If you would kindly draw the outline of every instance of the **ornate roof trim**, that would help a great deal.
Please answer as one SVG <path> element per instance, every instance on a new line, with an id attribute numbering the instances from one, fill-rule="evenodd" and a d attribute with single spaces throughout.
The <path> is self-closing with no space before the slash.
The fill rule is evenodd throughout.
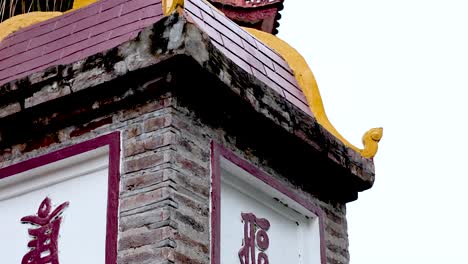
<path id="1" fill-rule="evenodd" d="M 276 152 L 277 157 L 288 159 L 289 164 L 297 164 L 297 177 L 306 183 L 318 180 L 327 185 L 331 179 L 342 183 L 340 190 L 324 194 L 348 201 L 356 199 L 357 193 L 371 187 L 375 178 L 373 161 L 362 157 L 359 153 L 347 147 L 322 126 L 318 124 L 315 118 L 296 106 L 294 102 L 280 93 L 275 85 L 252 74 L 243 62 L 236 60 L 225 47 L 221 46 L 198 25 L 187 11 L 180 16 L 177 12 L 169 17 L 163 18 L 140 32 L 138 37 L 106 51 L 97 53 L 72 63 L 53 66 L 0 86 L 1 101 L 0 106 L 2 110 L 0 117 L 2 124 L 0 144 L 4 142 L 13 142 L 30 136 L 30 132 L 27 128 L 22 135 L 15 130 L 8 129 L 20 119 L 37 129 L 40 126 L 49 126 L 56 122 L 62 122 L 61 117 L 49 116 L 50 112 L 34 110 L 49 108 L 57 110 L 57 100 L 70 100 L 87 93 L 86 98 L 90 98 L 90 105 L 94 105 L 92 94 L 104 93 L 112 99 L 102 106 L 108 107 L 110 103 L 121 103 L 122 98 L 113 93 L 124 95 L 123 99 L 147 89 L 149 93 L 154 93 L 154 79 L 164 82 L 160 88 L 175 88 L 193 101 L 207 107 L 228 107 L 239 112 L 238 122 L 251 117 L 250 113 L 261 114 L 264 121 L 274 126 L 277 136 L 288 136 L 288 142 L 293 144 L 284 143 L 283 138 L 275 143 L 289 150 Z M 208 85 L 211 89 L 206 89 L 200 84 L 195 86 L 201 89 L 191 89 L 193 78 L 200 78 L 200 73 L 207 73 L 205 80 L 215 81 L 217 85 Z M 273 132 L 262 120 L 262 131 L 255 129 L 258 139 L 271 146 L 271 140 L 261 135 Z M 232 96 L 236 105 L 228 104 L 223 100 L 213 100 L 219 93 Z M 312 175 L 307 171 L 311 163 L 320 164 L 320 169 L 315 166 Z M 25 113 L 34 113 L 38 115 L 37 121 L 30 122 L 30 115 Z M 248 128 L 242 128 L 246 137 L 253 136 Z M 144 74 L 149 72 L 156 73 L 157 69 L 165 69 L 160 75 Z M 176 87 L 165 83 L 179 78 L 180 82 L 175 81 Z M 116 84 L 121 85 L 123 81 L 123 89 L 113 89 Z M 239 30 L 246 36 L 253 37 L 243 30 Z M 200 102 L 200 98 L 206 99 L 208 103 Z M 277 60 L 283 60 L 272 52 L 271 56 L 277 56 Z M 94 107 L 84 107 L 93 112 Z M 256 45 L 263 45 L 256 39 Z M 62 105 L 65 109 L 69 106 Z"/>
<path id="2" fill-rule="evenodd" d="M 286 42 L 269 33 L 249 28 L 243 28 L 270 48 L 277 52 L 287 63 L 292 70 L 295 78 L 306 98 L 313 115 L 322 126 L 344 144 L 348 147 L 361 154 L 362 157 L 367 158 L 372 158 L 376 155 L 378 148 L 378 144 L 383 135 L 383 128 L 375 128 L 371 129 L 364 134 L 362 141 L 364 148 L 357 147 L 344 138 L 331 123 L 327 117 L 323 103 L 316 80 L 309 66 L 301 54 Z M 175 7 L 184 7 L 184 0 L 178 0 L 179 4 Z M 215 12 L 223 14 L 214 7 Z M 208 2 L 205 0 L 199 0 L 201 1 Z"/>
<path id="3" fill-rule="evenodd" d="M 307 99 L 311 110 L 318 122 L 320 124 L 332 134 L 349 147 L 360 153 L 364 158 L 372 158 L 376 155 L 378 148 L 378 144 L 383 135 L 383 128 L 375 128 L 371 129 L 364 134 L 362 140 L 364 147 L 363 149 L 358 148 L 343 137 L 336 129 L 329 120 L 327 116 L 316 80 L 311 70 L 303 56 L 296 50 L 286 42 L 275 36 L 265 32 L 249 28 L 244 29 L 262 41 L 271 48 L 280 54 L 287 62 L 293 71 L 297 81 Z"/>

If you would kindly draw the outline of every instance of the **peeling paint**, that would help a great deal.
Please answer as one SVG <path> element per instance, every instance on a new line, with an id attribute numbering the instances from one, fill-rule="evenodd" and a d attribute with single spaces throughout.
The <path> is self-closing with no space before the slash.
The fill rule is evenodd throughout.
<path id="1" fill-rule="evenodd" d="M 177 49 L 181 47 L 184 41 L 184 37 L 183 30 L 184 32 L 185 22 L 182 20 L 178 20 L 169 31 L 168 38 L 169 40 L 167 48 L 168 50 L 172 50 Z"/>
<path id="2" fill-rule="evenodd" d="M 205 43 L 207 40 L 203 38 L 202 33 L 197 27 L 192 24 L 187 24 L 186 28 L 186 32 L 187 36 L 185 39 L 185 51 L 189 54 L 202 65 L 209 60 L 210 56 L 206 47 Z"/>

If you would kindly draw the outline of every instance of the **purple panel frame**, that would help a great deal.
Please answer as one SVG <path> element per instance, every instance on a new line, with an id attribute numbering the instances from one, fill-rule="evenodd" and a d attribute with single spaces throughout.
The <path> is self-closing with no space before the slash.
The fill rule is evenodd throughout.
<path id="1" fill-rule="evenodd" d="M 45 165 L 89 151 L 96 149 L 100 147 L 109 146 L 108 197 L 107 209 L 106 238 L 105 264 L 115 264 L 117 261 L 117 246 L 118 224 L 119 185 L 120 171 L 120 132 L 114 132 L 109 134 L 65 148 L 28 160 L 0 169 L 0 179 L 8 177 Z"/>
<path id="2" fill-rule="evenodd" d="M 263 182 L 285 195 L 305 208 L 317 216 L 319 220 L 320 242 L 320 254 L 321 264 L 326 264 L 326 251 L 324 234 L 325 230 L 324 221 L 324 214 L 322 210 L 300 196 L 295 192 L 285 185 L 271 176 L 261 170 L 249 162 L 241 158 L 234 153 L 223 146 L 215 142 L 211 142 L 211 168 L 212 172 L 211 179 L 211 264 L 221 264 L 220 255 L 220 247 L 221 201 L 220 191 L 221 183 L 221 164 L 220 166 L 221 157 L 231 162 Z"/>

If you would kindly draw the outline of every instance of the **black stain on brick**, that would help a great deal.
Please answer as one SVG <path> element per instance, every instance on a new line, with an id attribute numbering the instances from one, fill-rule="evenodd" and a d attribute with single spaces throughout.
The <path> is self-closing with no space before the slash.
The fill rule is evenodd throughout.
<path id="1" fill-rule="evenodd" d="M 99 53 L 90 56 L 86 58 L 84 64 L 83 62 L 82 70 L 85 71 L 89 71 L 96 68 L 100 68 L 103 64 L 103 59 L 104 55 L 103 53 Z"/>
<path id="2" fill-rule="evenodd" d="M 152 29 L 152 33 L 150 45 L 150 52 L 153 54 L 164 54 L 168 52 L 168 45 L 170 40 L 169 37 L 169 32 L 173 26 L 177 23 L 182 19 L 177 12 L 173 15 L 163 18 L 159 22 L 154 24 Z"/>
<path id="3" fill-rule="evenodd" d="M 118 47 L 111 49 L 104 54 L 103 61 L 104 67 L 107 72 L 109 72 L 113 71 L 114 65 L 118 62 L 122 61 L 123 59 L 124 58 L 119 55 Z"/>
<path id="4" fill-rule="evenodd" d="M 204 232 L 204 227 L 193 218 L 189 216 L 185 215 L 184 215 L 178 211 L 176 211 L 176 218 L 187 225 L 191 227 L 195 230 L 199 232 Z"/>
<path id="5" fill-rule="evenodd" d="M 106 118 L 95 121 L 89 123 L 79 127 L 74 130 L 70 133 L 70 137 L 75 137 L 80 136 L 94 130 L 98 128 L 112 123 L 112 117 L 106 117 Z"/>
<path id="6" fill-rule="evenodd" d="M 29 152 L 33 150 L 49 146 L 55 143 L 59 142 L 58 134 L 56 133 L 52 133 L 54 134 L 50 134 L 42 138 L 37 139 L 33 139 L 26 143 L 26 148 L 25 146 L 24 152 Z"/>
<path id="7" fill-rule="evenodd" d="M 52 76 L 56 76 L 58 74 L 59 70 L 59 68 L 57 67 L 50 67 L 46 69 L 43 73 L 42 78 L 46 79 Z"/>

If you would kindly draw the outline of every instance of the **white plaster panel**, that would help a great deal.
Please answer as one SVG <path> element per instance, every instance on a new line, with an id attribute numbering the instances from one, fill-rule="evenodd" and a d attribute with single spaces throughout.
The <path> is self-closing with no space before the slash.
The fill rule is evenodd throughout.
<path id="1" fill-rule="evenodd" d="M 240 264 L 238 253 L 241 248 L 244 235 L 244 224 L 241 217 L 241 213 L 253 213 L 259 218 L 265 218 L 270 221 L 271 227 L 267 232 L 270 243 L 269 248 L 265 251 L 269 258 L 269 264 L 297 263 L 304 264 L 320 264 L 320 237 L 319 218 L 293 200 L 226 160 L 222 160 L 222 166 L 220 196 L 221 197 L 220 258 L 222 264 Z M 260 252 L 257 247 L 256 253 Z"/>
<path id="2" fill-rule="evenodd" d="M 20 263 L 24 255 L 29 251 L 27 244 L 31 239 L 27 231 L 34 226 L 27 224 L 22 224 L 20 220 L 24 216 L 37 214 L 38 207 L 45 197 L 49 197 L 52 201 L 52 210 L 67 200 L 70 204 L 63 213 L 58 244 L 60 263 L 72 264 L 85 263 L 105 263 L 108 177 L 108 165 L 109 156 L 108 147 L 103 147 L 96 150 L 91 151 L 65 159 L 0 180 L 0 247 L 2 254 L 0 263 Z"/>

